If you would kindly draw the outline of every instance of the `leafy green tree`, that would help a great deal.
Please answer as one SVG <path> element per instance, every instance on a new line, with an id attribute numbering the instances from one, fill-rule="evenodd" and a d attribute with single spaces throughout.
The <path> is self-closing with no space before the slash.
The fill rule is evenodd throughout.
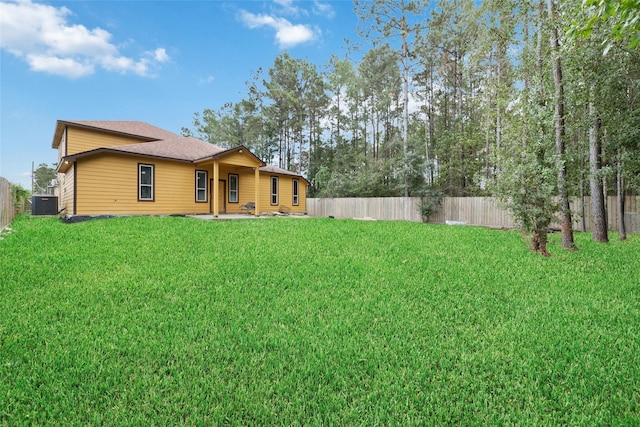
<path id="1" fill-rule="evenodd" d="M 422 27 L 420 20 L 415 19 L 416 15 L 420 15 L 425 7 L 424 2 L 403 0 L 390 2 L 385 0 L 366 1 L 354 0 L 355 10 L 365 28 L 360 32 L 367 38 L 373 33 L 377 33 L 376 44 L 383 40 L 395 37 L 400 37 L 401 43 L 399 58 L 402 68 L 402 113 L 403 121 L 402 132 L 403 162 L 402 171 L 408 170 L 408 162 L 409 98 L 409 91 L 411 62 L 409 45 L 410 39 L 414 40 Z M 406 198 L 409 194 L 408 177 L 403 174 L 404 192 Z"/>
<path id="2" fill-rule="evenodd" d="M 634 49 L 640 42 L 640 0 L 582 0 L 582 7 L 584 19 L 578 20 L 574 20 L 568 31 L 569 35 L 587 38 L 591 35 L 594 29 L 599 24 L 609 24 L 607 32 L 608 34 L 603 37 L 602 41 L 605 46 L 604 54 L 606 54 L 614 44 L 623 41 L 627 41 L 629 48 Z"/>
<path id="3" fill-rule="evenodd" d="M 322 148 L 323 143 L 322 136 L 325 130 L 325 126 L 323 123 L 328 115 L 329 103 L 330 100 L 327 94 L 327 82 L 323 75 L 319 73 L 315 65 L 304 61 L 302 64 L 302 78 L 305 82 L 302 92 L 303 109 L 307 120 L 306 127 L 308 149 L 306 151 L 302 148 L 303 143 L 301 139 L 300 144 L 300 150 L 301 158 L 299 164 L 305 167 L 298 172 L 305 171 L 310 180 L 314 177 L 319 165 L 323 151 Z"/>
<path id="4" fill-rule="evenodd" d="M 26 206 L 26 204 L 31 195 L 30 191 L 24 188 L 19 184 L 11 184 L 11 192 L 13 200 L 13 204 L 19 212 L 22 207 Z"/>
<path id="5" fill-rule="evenodd" d="M 497 149 L 497 165 L 500 172 L 496 175 L 492 190 L 505 205 L 520 228 L 531 235 L 531 249 L 547 257 L 548 230 L 557 208 L 552 198 L 557 194 L 559 160 L 553 136 L 555 112 L 550 107 L 553 103 L 550 98 L 553 88 L 548 58 L 546 54 L 546 31 L 545 24 L 548 22 L 543 1 L 538 1 L 537 13 L 524 18 L 536 26 L 535 37 L 525 37 L 518 72 L 525 84 L 511 107 L 505 123 L 503 144 Z"/>
<path id="6" fill-rule="evenodd" d="M 557 165 L 555 161 L 555 151 L 544 125 L 553 119 L 548 110 L 540 106 L 535 99 L 530 99 L 531 93 L 527 93 L 523 104 L 511 116 L 505 130 L 505 141 L 499 150 L 500 168 L 501 173 L 497 175 L 493 189 L 494 194 L 499 197 L 521 229 L 531 235 L 531 249 L 548 257 L 547 243 L 548 239 L 548 229 L 558 206 L 552 202 L 557 187 Z"/>
<path id="7" fill-rule="evenodd" d="M 568 192 L 566 151 L 565 110 L 564 83 L 563 76 L 563 68 L 561 59 L 559 33 L 557 26 L 556 13 L 556 7 L 553 0 L 547 0 L 547 4 L 550 32 L 551 51 L 553 67 L 554 89 L 554 99 L 555 113 L 554 117 L 555 127 L 555 142 L 557 153 L 560 163 L 558 167 L 558 174 L 557 178 L 559 213 L 561 226 L 562 242 L 563 249 L 576 249 L 573 233 L 572 217 Z"/>
<path id="8" fill-rule="evenodd" d="M 46 193 L 48 187 L 52 180 L 56 179 L 56 165 L 54 164 L 51 166 L 45 163 L 41 163 L 34 171 L 33 181 L 34 187 L 33 191 L 36 193 Z"/>
<path id="9" fill-rule="evenodd" d="M 384 44 L 367 52 L 358 67 L 358 75 L 362 82 L 362 107 L 368 111 L 369 122 L 362 125 L 369 128 L 368 134 L 370 138 L 371 153 L 374 159 L 380 158 L 382 149 L 382 156 L 387 158 L 391 157 L 394 134 L 398 131 L 397 121 L 399 110 L 394 108 L 398 101 L 401 88 L 401 79 L 397 59 L 397 54 L 388 44 Z M 366 145 L 363 152 L 366 156 Z"/>
<path id="10" fill-rule="evenodd" d="M 436 56 L 436 75 L 432 77 L 432 71 L 426 70 L 435 89 L 433 104 L 435 115 L 432 119 L 434 130 L 433 157 L 438 159 L 438 172 L 434 182 L 446 191 L 447 195 L 458 196 L 474 194 L 480 189 L 475 183 L 476 177 L 484 164 L 477 154 L 484 146 L 484 135 L 475 132 L 479 118 L 477 105 L 479 89 L 484 83 L 479 78 L 479 72 L 486 67 L 474 66 L 472 62 L 484 28 L 480 25 L 482 13 L 474 1 L 464 0 L 456 2 L 440 1 L 433 10 L 428 25 L 428 32 L 419 51 L 420 56 Z M 430 60 L 420 60 L 420 64 L 428 64 Z"/>
<path id="11" fill-rule="evenodd" d="M 448 196 L 484 195 L 491 188 L 510 205 L 515 217 L 532 236 L 535 250 L 546 254 L 546 231 L 557 213 L 564 230 L 570 231 L 574 213 L 567 208 L 570 197 L 587 198 L 590 179 L 602 186 L 603 197 L 614 187 L 623 205 L 625 190 L 638 191 L 640 187 L 640 83 L 640 51 L 610 37 L 616 23 L 626 22 L 625 40 L 632 39 L 632 21 L 624 21 L 635 13 L 624 0 L 619 6 L 607 0 L 518 0 L 465 0 L 429 2 L 407 0 L 400 2 L 356 2 L 360 34 L 373 41 L 372 48 L 362 50 L 362 60 L 333 57 L 322 74 L 315 65 L 284 53 L 275 58 L 272 68 L 253 75 L 244 99 L 196 115 L 194 134 L 220 145 L 246 144 L 264 160 L 304 174 L 311 180 L 310 194 L 335 197 L 419 195 L 428 183 L 444 190 Z M 570 38 L 560 31 L 573 21 L 589 17 L 586 8 L 596 4 L 613 4 L 614 14 L 606 7 L 586 38 Z M 589 130 L 593 141 L 599 135 L 600 165 L 589 172 Z M 563 232 L 563 245 L 571 247 L 571 235 Z M 624 205 L 617 206 L 623 223 Z M 614 40 L 604 55 L 608 40 Z M 414 110 L 406 108 L 413 100 Z"/>

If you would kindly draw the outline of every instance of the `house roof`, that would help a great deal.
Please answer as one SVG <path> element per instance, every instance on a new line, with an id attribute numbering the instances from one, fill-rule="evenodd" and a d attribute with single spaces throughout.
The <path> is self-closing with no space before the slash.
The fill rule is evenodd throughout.
<path id="1" fill-rule="evenodd" d="M 288 175 L 297 177 L 305 181 L 307 185 L 311 184 L 305 177 L 295 172 L 290 171 L 271 165 L 267 165 L 265 166 L 260 168 L 260 171 L 273 174 Z"/>
<path id="2" fill-rule="evenodd" d="M 308 182 L 305 178 L 298 174 L 272 165 L 267 165 L 243 145 L 229 149 L 225 149 L 193 137 L 184 137 L 146 123 L 137 121 L 70 121 L 58 120 L 54 137 L 53 148 L 57 148 L 65 126 L 75 126 L 127 135 L 140 138 L 142 142 L 138 143 L 100 148 L 79 153 L 65 157 L 63 162 L 59 167 L 59 172 L 64 172 L 70 162 L 78 158 L 94 155 L 100 153 L 117 153 L 189 162 L 202 162 L 210 159 L 219 158 L 231 153 L 244 150 L 261 164 L 260 171 L 268 173 L 294 176 L 299 177 Z"/>
<path id="3" fill-rule="evenodd" d="M 111 147 L 112 151 L 119 151 L 127 153 L 145 155 L 185 161 L 194 161 L 199 159 L 212 157 L 226 150 L 214 145 L 192 137 L 177 137 L 171 139 L 154 141 Z"/>
<path id="4" fill-rule="evenodd" d="M 295 172 L 290 171 L 271 165 L 267 165 L 260 168 L 260 171 L 270 173 L 286 175 L 297 176 L 301 176 L 301 175 Z"/>
<path id="5" fill-rule="evenodd" d="M 222 157 L 227 154 L 230 154 L 236 152 L 243 153 L 243 150 L 251 157 L 261 166 L 265 166 L 267 164 L 261 160 L 261 159 L 251 152 L 248 148 L 242 145 L 228 149 L 223 149 L 219 152 L 213 155 L 200 158 L 195 161 L 199 162 L 203 162 L 212 159 L 216 158 L 218 159 Z"/>
<path id="6" fill-rule="evenodd" d="M 146 123 L 138 121 L 100 121 L 82 120 L 78 121 L 62 120 L 58 120 L 52 144 L 52 148 L 57 148 L 64 130 L 65 126 L 72 126 L 84 128 L 88 128 L 103 131 L 135 137 L 148 141 L 159 140 L 166 140 L 178 138 L 182 138 L 180 135 Z"/>

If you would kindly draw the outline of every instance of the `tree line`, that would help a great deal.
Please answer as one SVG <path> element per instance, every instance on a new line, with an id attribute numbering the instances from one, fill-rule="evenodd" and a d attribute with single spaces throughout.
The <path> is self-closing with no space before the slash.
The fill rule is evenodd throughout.
<path id="1" fill-rule="evenodd" d="M 531 233 L 533 249 L 545 255 L 548 226 L 557 216 L 562 226 L 562 245 L 568 249 L 575 249 L 569 200 L 590 195 L 594 220 L 594 240 L 607 241 L 606 209 L 620 209 L 619 238 L 624 238 L 624 195 L 640 190 L 640 2 L 605 0 L 522 0 L 354 1 L 354 9 L 359 18 L 359 40 L 348 42 L 345 56 L 334 55 L 326 64 L 314 64 L 285 52 L 277 56 L 269 70 L 255 70 L 247 80 L 247 93 L 240 101 L 195 113 L 192 128 L 183 128 L 184 135 L 194 135 L 220 146 L 245 145 L 265 161 L 302 174 L 310 180 L 310 197 L 418 196 L 428 194 L 435 188 L 449 196 L 498 196 L 525 230 Z M 606 194 L 617 194 L 619 207 L 606 206 Z"/>

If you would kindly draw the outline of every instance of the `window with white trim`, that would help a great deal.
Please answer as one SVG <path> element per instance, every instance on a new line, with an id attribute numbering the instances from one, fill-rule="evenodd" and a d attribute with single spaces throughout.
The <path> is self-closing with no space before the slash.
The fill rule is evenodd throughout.
<path id="1" fill-rule="evenodd" d="M 292 180 L 292 203 L 295 207 L 299 205 L 299 180 L 295 178 L 293 179 Z"/>
<path id="2" fill-rule="evenodd" d="M 277 205 L 278 203 L 278 177 L 272 175 L 271 179 L 271 183 L 270 188 L 271 188 L 270 193 L 271 201 L 271 205 Z"/>
<path id="3" fill-rule="evenodd" d="M 154 165 L 146 164 L 138 164 L 138 184 L 139 182 L 138 200 L 143 201 L 154 201 Z"/>
<path id="4" fill-rule="evenodd" d="M 196 173 L 196 202 L 207 202 L 207 175 L 208 177 L 207 171 L 197 170 Z"/>
<path id="5" fill-rule="evenodd" d="M 228 199 L 229 203 L 238 203 L 239 195 L 239 176 L 236 174 L 229 174 L 228 178 L 229 186 L 229 192 Z"/>

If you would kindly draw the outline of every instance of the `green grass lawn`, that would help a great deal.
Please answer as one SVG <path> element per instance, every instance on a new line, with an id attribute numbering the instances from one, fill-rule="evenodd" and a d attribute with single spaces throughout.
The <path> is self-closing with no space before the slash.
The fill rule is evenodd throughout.
<path id="1" fill-rule="evenodd" d="M 23 216 L 13 222 L 14 231 L 0 240 L 0 424 L 119 425 L 316 425 L 638 425 L 640 421 L 640 238 L 634 234 L 628 242 L 594 243 L 588 234 L 577 234 L 578 252 L 570 253 L 559 248 L 559 236 L 551 236 L 550 259 L 531 253 L 519 233 L 468 227 L 450 227 L 417 223 L 316 219 L 269 219 L 208 222 L 190 218 L 133 217 L 64 224 L 57 219 Z"/>

